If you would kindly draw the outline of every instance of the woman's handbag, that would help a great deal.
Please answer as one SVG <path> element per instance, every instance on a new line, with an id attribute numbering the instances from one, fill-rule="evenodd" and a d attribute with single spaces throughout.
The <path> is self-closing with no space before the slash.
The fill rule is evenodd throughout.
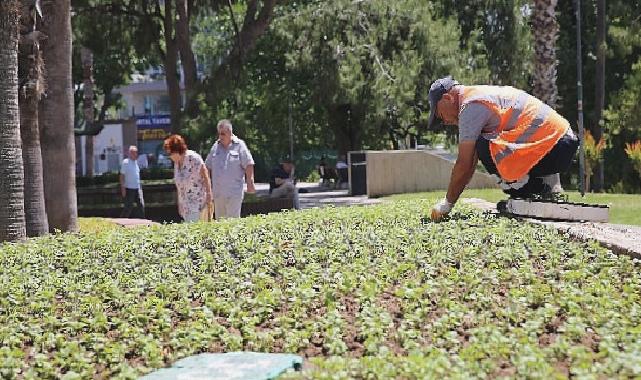
<path id="1" fill-rule="evenodd" d="M 203 221 L 209 222 L 214 220 L 214 206 L 213 202 L 209 202 L 203 209 L 200 216 L 200 220 Z"/>

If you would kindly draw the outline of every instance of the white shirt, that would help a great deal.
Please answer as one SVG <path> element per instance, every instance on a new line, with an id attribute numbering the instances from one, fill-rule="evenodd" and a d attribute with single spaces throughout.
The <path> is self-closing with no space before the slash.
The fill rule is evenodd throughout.
<path id="1" fill-rule="evenodd" d="M 136 160 L 130 160 L 129 158 L 125 158 L 122 163 L 120 173 L 124 175 L 124 182 L 125 188 L 130 189 L 140 189 L 140 169 Z"/>

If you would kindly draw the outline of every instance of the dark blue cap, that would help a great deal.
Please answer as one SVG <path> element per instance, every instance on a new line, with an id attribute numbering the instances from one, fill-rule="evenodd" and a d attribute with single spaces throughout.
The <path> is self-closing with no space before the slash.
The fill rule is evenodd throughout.
<path id="1" fill-rule="evenodd" d="M 438 102 L 442 97 L 446 93 L 450 91 L 452 87 L 460 84 L 450 76 L 438 79 L 432 83 L 429 91 L 428 98 L 430 106 L 430 112 L 428 122 L 428 128 L 433 128 L 436 117 L 436 107 Z"/>

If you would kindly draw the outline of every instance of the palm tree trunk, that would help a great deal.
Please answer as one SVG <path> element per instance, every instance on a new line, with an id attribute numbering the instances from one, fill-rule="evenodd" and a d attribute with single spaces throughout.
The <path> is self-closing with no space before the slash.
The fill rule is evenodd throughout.
<path id="1" fill-rule="evenodd" d="M 94 123 L 94 104 L 93 99 L 94 95 L 93 86 L 93 54 L 89 49 L 83 46 L 81 49 L 81 58 L 83 69 L 83 106 L 86 129 L 90 130 Z M 92 178 L 94 174 L 94 135 L 85 135 L 85 155 L 86 171 L 85 175 Z"/>
<path id="2" fill-rule="evenodd" d="M 22 147 L 22 153 L 24 164 L 24 199 L 27 236 L 32 237 L 47 234 L 49 230 L 45 205 L 41 149 L 38 126 L 38 98 L 32 90 L 25 91 L 26 97 L 20 104 L 20 110 L 21 130 L 23 146 Z"/>
<path id="3" fill-rule="evenodd" d="M 20 132 L 20 123 L 18 93 L 18 41 L 19 19 L 19 0 L 2 0 L 0 4 L 0 241 L 12 241 L 24 239 L 26 235 L 24 208 L 24 179 Z"/>
<path id="4" fill-rule="evenodd" d="M 557 69 L 556 44 L 558 37 L 559 27 L 556 16 L 556 10 L 557 0 L 535 0 L 534 9 L 532 16 L 532 22 L 534 39 L 535 59 L 535 68 L 533 78 L 533 94 L 542 101 L 555 109 L 558 98 L 557 77 Z M 562 190 L 560 179 L 560 175 L 556 174 L 554 181 L 549 184 L 556 190 Z"/>
<path id="5" fill-rule="evenodd" d="M 557 0 L 535 0 L 534 9 L 532 16 L 532 22 L 534 39 L 535 59 L 535 67 L 533 79 L 533 95 L 551 107 L 555 109 L 558 98 L 558 91 L 556 82 L 557 78 L 557 69 L 556 44 L 558 37 L 559 26 L 556 17 L 556 10 Z"/>
<path id="6" fill-rule="evenodd" d="M 19 77 L 20 81 L 19 98 L 20 122 L 22 145 L 22 156 L 24 164 L 24 202 L 27 236 L 31 237 L 44 235 L 49 231 L 45 207 L 41 150 L 38 119 L 38 106 L 44 87 L 42 72 L 43 66 L 39 44 L 42 37 L 35 29 L 36 21 L 36 13 L 31 0 L 22 0 L 21 29 L 21 37 L 19 47 Z"/>
<path id="7" fill-rule="evenodd" d="M 73 95 L 71 71 L 71 11 L 70 0 L 42 0 L 43 15 L 41 31 L 49 37 L 43 44 L 43 56 L 45 64 L 45 78 L 47 82 L 46 97 L 41 101 L 39 113 L 43 162 L 43 172 L 46 208 L 50 230 L 77 231 L 77 206 L 75 182 L 75 146 L 73 126 Z"/>

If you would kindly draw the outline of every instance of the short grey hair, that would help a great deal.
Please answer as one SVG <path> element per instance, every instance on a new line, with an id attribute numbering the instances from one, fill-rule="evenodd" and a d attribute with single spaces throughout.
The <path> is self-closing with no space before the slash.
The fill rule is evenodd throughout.
<path id="1" fill-rule="evenodd" d="M 233 129 L 231 121 L 227 119 L 223 119 L 219 121 L 217 125 L 217 131 L 219 132 L 223 129 L 227 129 L 232 135 L 233 133 Z"/>
<path id="2" fill-rule="evenodd" d="M 128 150 L 131 151 L 136 151 L 137 153 L 138 149 L 136 145 L 130 145 Z"/>

